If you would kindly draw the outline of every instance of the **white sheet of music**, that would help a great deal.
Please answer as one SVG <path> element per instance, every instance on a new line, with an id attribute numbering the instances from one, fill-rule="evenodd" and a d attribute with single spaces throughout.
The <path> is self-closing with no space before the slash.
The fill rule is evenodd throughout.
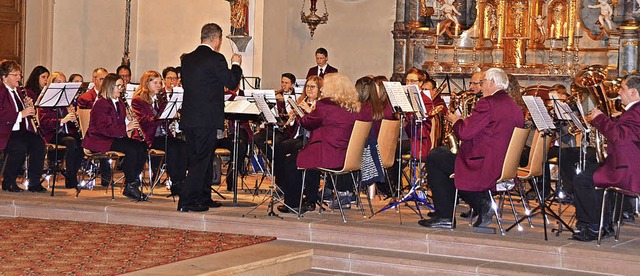
<path id="1" fill-rule="evenodd" d="M 159 119 L 171 119 L 175 118 L 176 114 L 177 111 L 181 109 L 182 103 L 183 101 L 184 91 L 182 87 L 174 87 L 171 99 L 169 99 L 166 106 L 160 116 Z"/>
<path id="2" fill-rule="evenodd" d="M 403 87 L 410 99 L 413 108 L 420 117 L 427 117 L 427 114 L 425 105 L 421 95 L 421 92 L 417 85 L 407 85 Z"/>
<path id="3" fill-rule="evenodd" d="M 268 123 L 275 124 L 277 123 L 277 120 L 274 115 L 271 111 L 265 99 L 264 94 L 262 94 L 258 93 L 258 94 L 254 93 L 253 96 L 255 100 L 256 105 L 259 110 L 264 116 Z"/>
<path id="4" fill-rule="evenodd" d="M 275 104 L 276 103 L 276 99 L 275 90 L 252 90 L 249 92 L 253 95 L 259 94 L 263 95 L 267 103 L 271 103 Z M 245 89 L 245 95 L 246 93 L 247 89 L 246 91 Z"/>
<path id="5" fill-rule="evenodd" d="M 408 99 L 400 82 L 382 82 L 387 92 L 390 102 L 394 108 L 399 107 L 401 112 L 410 113 L 415 111 L 412 107 Z"/>
<path id="6" fill-rule="evenodd" d="M 546 107 L 544 103 L 540 97 L 528 96 L 524 96 L 522 97 L 537 128 L 540 131 L 551 129 L 555 129 L 556 128 L 552 118 L 547 111 Z"/>
<path id="7" fill-rule="evenodd" d="M 36 106 L 41 107 L 60 107 L 69 106 L 75 95 L 78 91 L 82 83 L 78 82 L 73 83 L 51 83 L 45 90 L 39 100 L 36 104 Z"/>
<path id="8" fill-rule="evenodd" d="M 559 120 L 571 120 L 570 114 L 568 113 L 572 113 L 570 107 L 565 103 L 560 100 L 557 96 L 553 94 L 549 94 L 550 97 L 553 102 L 554 112 Z M 569 112 L 566 111 L 569 110 Z"/>
<path id="9" fill-rule="evenodd" d="M 130 84 L 130 83 L 126 85 L 125 96 L 126 99 L 129 105 L 131 105 L 131 102 L 133 98 L 133 96 L 139 85 L 135 84 Z"/>

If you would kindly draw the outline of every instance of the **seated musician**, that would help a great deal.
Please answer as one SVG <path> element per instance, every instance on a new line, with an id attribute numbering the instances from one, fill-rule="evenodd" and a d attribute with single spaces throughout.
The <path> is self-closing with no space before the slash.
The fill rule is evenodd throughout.
<path id="1" fill-rule="evenodd" d="M 53 144 L 57 143 L 66 147 L 64 156 L 66 165 L 65 178 L 65 188 L 71 189 L 76 188 L 78 183 L 77 176 L 84 155 L 81 143 L 80 131 L 78 127 L 78 120 L 76 116 L 75 106 L 71 105 L 67 107 L 51 108 L 38 108 L 38 116 L 40 124 L 40 129 L 47 143 Z M 49 79 L 49 83 L 60 83 L 65 82 L 64 75 L 59 72 L 54 72 Z"/>
<path id="2" fill-rule="evenodd" d="M 177 194 L 182 182 L 186 177 L 187 164 L 186 155 L 186 144 L 185 142 L 170 135 L 167 131 L 170 121 L 166 120 L 157 120 L 167 105 L 167 100 L 161 92 L 162 86 L 162 79 L 160 73 L 153 71 L 146 71 L 140 79 L 140 85 L 135 92 L 131 103 L 131 107 L 139 124 L 144 136 L 144 140 L 150 148 L 165 151 L 165 161 L 168 174 L 172 182 L 172 194 Z M 152 166 L 156 168 L 158 164 Z"/>
<path id="3" fill-rule="evenodd" d="M 416 159 L 425 160 L 431 148 L 431 139 L 430 135 L 431 129 L 431 118 L 425 118 L 420 122 L 414 115 L 410 114 L 405 121 L 405 130 L 410 139 L 411 147 L 411 156 Z M 407 72 L 405 79 L 406 86 L 416 84 L 420 90 L 428 77 L 428 74 L 422 70 L 413 68 Z M 423 93 L 420 93 L 428 113 L 433 108 L 433 104 L 430 98 Z"/>
<path id="4" fill-rule="evenodd" d="M 75 73 L 73 74 L 71 74 L 69 78 L 69 82 L 83 82 L 83 79 L 82 75 Z"/>
<path id="5" fill-rule="evenodd" d="M 611 119 L 598 109 L 592 110 L 588 117 L 592 126 L 602 133 L 607 140 L 606 150 L 608 155 L 601 166 L 592 158 L 588 158 L 583 170 L 575 176 L 573 180 L 575 196 L 574 202 L 577 221 L 576 225 L 577 231 L 571 238 L 580 241 L 590 241 L 597 240 L 603 190 L 595 190 L 595 186 L 600 187 L 606 187 L 613 186 L 636 193 L 640 193 L 640 172 L 637 168 L 640 163 L 640 75 L 634 74 L 625 77 L 618 93 L 622 103 L 625 107 L 625 111 L 618 119 Z M 611 234 L 611 205 L 605 213 L 603 237 Z"/>
<path id="6" fill-rule="evenodd" d="M 36 103 L 38 98 L 46 85 L 48 80 L 50 76 L 50 71 L 45 67 L 40 65 L 35 67 L 34 67 L 25 84 L 24 83 L 24 87 L 27 91 L 27 95 L 33 99 Z"/>
<path id="7" fill-rule="evenodd" d="M 296 166 L 285 166 L 281 164 L 291 163 L 295 164 L 299 152 L 304 146 L 311 133 L 301 126 L 300 122 L 300 118 L 297 118 L 293 128 L 297 131 L 293 138 L 285 140 L 275 148 L 274 163 L 279 165 L 275 167 L 274 176 L 279 187 L 286 192 L 291 188 L 287 184 L 299 185 L 302 180 Z M 307 115 L 314 109 L 317 102 L 321 97 L 321 90 L 323 86 L 323 79 L 318 76 L 310 76 L 306 81 L 303 92 L 297 103 Z M 305 192 L 306 198 L 302 206 L 303 212 L 315 210 L 315 202 L 317 202 L 317 193 L 320 180 L 320 172 L 311 170 L 306 173 L 305 184 L 306 189 Z M 286 213 L 290 211 L 286 206 L 282 205 L 277 207 L 280 212 Z M 288 205 L 293 208 L 297 208 L 298 205 L 294 206 Z M 297 188 L 298 194 L 300 190 Z M 293 113 L 292 116 L 297 116 Z"/>
<path id="8" fill-rule="evenodd" d="M 169 101 L 173 96 L 173 88 L 179 86 L 179 81 L 177 68 L 170 66 L 163 69 L 162 73 L 162 77 L 164 81 L 164 86 L 162 90 L 166 96 L 166 97 Z"/>
<path id="9" fill-rule="evenodd" d="M 266 157 L 271 158 L 271 151 L 267 146 L 267 141 L 273 139 L 275 140 L 273 144 L 276 146 L 283 141 L 290 138 L 294 134 L 290 127 L 282 124 L 288 120 L 287 114 L 288 114 L 285 103 L 284 95 L 294 95 L 294 88 L 296 77 L 290 73 L 284 73 L 281 77 L 281 89 L 276 92 L 276 107 L 278 116 L 281 122 L 278 129 L 275 133 L 275 139 L 273 138 L 272 128 L 268 126 L 254 135 L 254 142 L 257 147 L 262 150 L 266 150 Z"/>
<path id="10" fill-rule="evenodd" d="M 0 63 L 0 76 L 2 80 L 2 85 L 0 85 L 0 118 L 3 123 L 0 126 L 0 148 L 4 153 L 6 157 L 6 165 L 3 177 L 2 190 L 12 192 L 20 192 L 24 191 L 16 184 L 16 179 L 27 156 L 29 156 L 29 163 L 27 175 L 29 182 L 28 190 L 34 192 L 46 192 L 45 188 L 41 186 L 40 179 L 43 171 L 45 150 L 45 145 L 43 139 L 36 133 L 34 128 L 28 118 L 35 116 L 35 109 L 33 106 L 33 100 L 29 97 L 25 97 L 26 93 L 20 87 L 19 83 L 22 77 L 20 65 L 16 62 L 11 60 L 2 60 Z"/>
<path id="11" fill-rule="evenodd" d="M 121 94 L 124 93 L 124 82 L 118 75 L 111 73 L 105 77 L 97 99 L 91 110 L 90 120 L 88 129 L 82 143 L 83 147 L 94 152 L 103 153 L 109 151 L 115 151 L 124 153 L 125 155 L 122 166 L 125 177 L 125 186 L 123 194 L 129 198 L 146 200 L 146 196 L 139 191 L 140 181 L 139 177 L 144 167 L 147 156 L 146 145 L 142 142 L 129 138 L 126 134 L 139 128 L 139 123 L 134 118 L 127 115 L 126 104 L 121 98 Z M 125 124 L 125 118 L 130 121 Z"/>
<path id="12" fill-rule="evenodd" d="M 521 109 L 506 92 L 509 82 L 506 74 L 502 69 L 493 68 L 486 71 L 484 79 L 479 81 L 482 86 L 483 98 L 477 101 L 476 105 L 469 117 L 464 119 L 452 113 L 446 114 L 446 120 L 451 123 L 454 134 L 462 141 L 457 156 L 452 153 L 448 148 L 441 147 L 433 149 L 426 160 L 427 179 L 432 192 L 433 202 L 436 210 L 431 219 L 420 220 L 419 224 L 426 227 L 437 228 L 450 228 L 453 223 L 452 218 L 455 189 L 458 187 L 460 196 L 475 210 L 479 210 L 480 216 L 474 225 L 484 227 L 491 223 L 493 213 L 487 191 L 495 187 L 495 182 L 500 176 L 507 148 L 515 127 L 523 127 L 524 119 Z M 455 178 L 451 180 L 450 175 L 455 172 Z"/>
<path id="13" fill-rule="evenodd" d="M 317 101 L 316 108 L 300 120 L 300 125 L 311 133 L 308 143 L 298 154 L 295 158 L 296 162 L 292 162 L 294 157 L 291 157 L 282 164 L 287 172 L 292 172 L 296 170 L 296 166 L 300 168 L 309 169 L 320 167 L 334 169 L 340 169 L 344 164 L 346 153 L 352 130 L 356 120 L 371 121 L 371 113 L 364 115 L 360 113 L 361 104 L 358 100 L 358 95 L 352 82 L 345 76 L 338 73 L 324 75 L 324 83 L 322 89 L 322 99 Z M 294 181 L 288 181 L 284 184 L 285 188 L 285 204 L 294 208 L 299 205 L 301 186 L 301 171 L 296 171 Z M 318 191 L 318 186 L 305 188 L 312 192 Z"/>

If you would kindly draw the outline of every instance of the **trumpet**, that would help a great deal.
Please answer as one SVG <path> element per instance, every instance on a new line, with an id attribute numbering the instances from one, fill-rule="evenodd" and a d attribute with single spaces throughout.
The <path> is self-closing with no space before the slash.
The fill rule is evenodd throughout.
<path id="1" fill-rule="evenodd" d="M 34 128 L 35 132 L 42 137 L 44 137 L 43 133 L 41 131 L 39 126 L 39 122 L 37 120 L 36 116 L 30 116 L 26 119 L 28 119 Z M 26 91 L 23 86 L 21 82 L 18 82 L 18 86 L 19 92 L 22 96 L 24 100 L 30 99 L 26 93 Z M 25 108 L 34 107 L 33 100 L 29 105 L 25 105 Z"/>

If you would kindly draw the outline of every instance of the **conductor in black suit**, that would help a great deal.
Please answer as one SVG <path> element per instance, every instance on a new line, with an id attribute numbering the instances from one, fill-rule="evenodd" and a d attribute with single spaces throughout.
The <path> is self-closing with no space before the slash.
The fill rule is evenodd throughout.
<path id="1" fill-rule="evenodd" d="M 224 126 L 224 86 L 232 90 L 238 86 L 242 73 L 241 65 L 242 57 L 235 53 L 231 59 L 232 65 L 230 70 L 224 56 L 219 52 L 222 41 L 222 29 L 216 23 L 208 23 L 201 28 L 201 43 L 194 51 L 183 56 L 181 61 L 184 96 L 181 119 L 181 125 L 185 134 L 188 151 L 188 175 L 180 192 L 180 198 L 178 204 L 178 212 L 199 212 L 206 211 L 211 207 L 219 207 L 223 204 L 212 200 L 210 186 L 213 172 L 212 159 L 214 151 L 217 145 L 217 139 L 222 137 Z"/>
<path id="2" fill-rule="evenodd" d="M 307 79 L 311 76 L 318 76 L 323 78 L 325 74 L 332 73 L 338 73 L 338 69 L 328 64 L 328 51 L 324 48 L 318 48 L 315 53 L 315 57 L 317 65 L 309 69 L 306 77 Z"/>

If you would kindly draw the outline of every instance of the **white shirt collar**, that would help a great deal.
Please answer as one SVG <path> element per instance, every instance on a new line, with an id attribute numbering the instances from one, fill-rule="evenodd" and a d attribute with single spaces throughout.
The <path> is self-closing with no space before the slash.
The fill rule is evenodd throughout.
<path id="1" fill-rule="evenodd" d="M 640 102 L 640 100 L 632 102 L 625 106 L 625 111 L 629 110 L 631 107 L 639 102 Z"/>
<path id="2" fill-rule="evenodd" d="M 320 73 L 320 69 L 322 69 L 323 73 L 326 73 L 326 69 L 328 65 L 328 63 L 326 64 L 322 67 L 320 66 L 318 66 L 318 70 Z"/>

